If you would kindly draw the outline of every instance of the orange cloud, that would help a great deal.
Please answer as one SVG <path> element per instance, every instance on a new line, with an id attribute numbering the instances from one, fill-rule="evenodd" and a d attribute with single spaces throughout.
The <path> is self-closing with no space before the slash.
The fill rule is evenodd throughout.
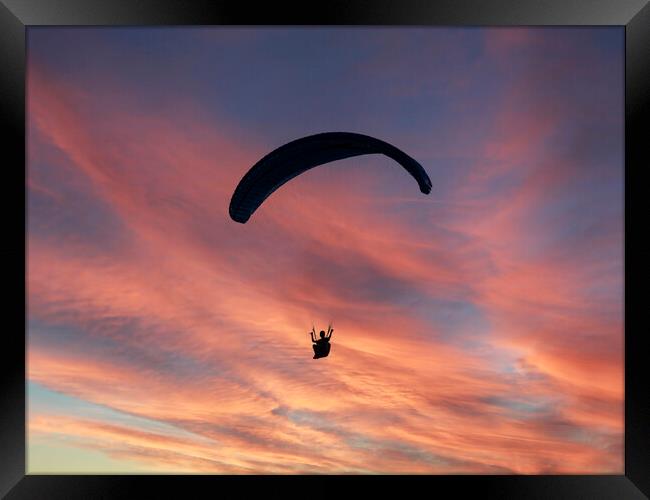
<path id="1" fill-rule="evenodd" d="M 141 112 L 134 97 L 98 82 L 92 93 L 31 65 L 28 87 L 31 158 L 49 164 L 49 185 L 36 168 L 29 170 L 30 200 L 47 195 L 53 212 L 66 210 L 70 192 L 88 184 L 94 202 L 120 223 L 114 246 L 103 246 L 76 227 L 67 228 L 73 237 L 54 239 L 46 231 L 29 233 L 27 280 L 30 316 L 28 378 L 46 387 L 116 411 L 170 425 L 187 437 L 53 412 L 29 413 L 29 432 L 40 439 L 69 439 L 78 445 L 150 465 L 156 471 L 231 473 L 381 472 L 386 473 L 596 473 L 622 470 L 622 310 L 619 302 L 593 299 L 592 287 L 614 289 L 620 284 L 610 273 L 600 281 L 601 262 L 590 260 L 552 240 L 545 251 L 533 252 L 535 235 L 547 235 L 540 213 L 552 196 L 584 174 L 570 158 L 539 155 L 565 115 L 556 107 L 537 117 L 522 116 L 517 107 L 528 98 L 521 80 L 494 120 L 494 129 L 473 152 L 486 160 L 452 185 L 448 199 L 459 206 L 413 211 L 417 197 L 396 196 L 398 210 L 389 210 L 375 192 L 381 181 L 351 182 L 364 174 L 364 160 L 352 160 L 359 173 L 338 177 L 340 164 L 316 169 L 271 196 L 245 227 L 227 219 L 229 196 L 241 175 L 263 154 L 268 145 L 247 143 L 235 129 L 216 124 L 189 102 L 171 112 Z M 321 363 L 311 361 L 307 330 L 335 318 L 333 354 Z M 519 34 L 492 41 L 495 51 L 524 43 Z M 607 244 L 615 226 L 584 245 Z M 102 218 L 97 215 L 98 232 L 113 242 Z M 502 190 L 491 187 L 501 178 L 510 180 Z"/>

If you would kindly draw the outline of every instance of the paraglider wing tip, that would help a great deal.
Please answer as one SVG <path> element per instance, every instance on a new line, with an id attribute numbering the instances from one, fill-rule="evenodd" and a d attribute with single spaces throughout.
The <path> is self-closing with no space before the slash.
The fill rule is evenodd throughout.
<path id="1" fill-rule="evenodd" d="M 230 203 L 229 208 L 229 214 L 232 220 L 239 223 L 244 224 L 249 220 L 251 213 L 236 206 L 235 198 L 234 196 Z"/>
<path id="2" fill-rule="evenodd" d="M 249 220 L 249 216 L 242 216 L 241 214 L 237 214 L 230 211 L 230 216 L 232 220 L 239 223 L 244 224 Z"/>

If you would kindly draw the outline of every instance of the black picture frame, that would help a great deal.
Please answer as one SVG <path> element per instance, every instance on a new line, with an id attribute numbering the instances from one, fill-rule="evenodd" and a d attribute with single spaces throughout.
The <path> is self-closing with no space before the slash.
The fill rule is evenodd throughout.
<path id="1" fill-rule="evenodd" d="M 0 403 L 0 495 L 7 498 L 56 498 L 195 497 L 187 489 L 200 489 L 211 495 L 230 495 L 225 488 L 235 488 L 239 497 L 247 497 L 249 488 L 284 495 L 293 490 L 311 495 L 314 491 L 334 494 L 353 486 L 366 489 L 366 494 L 388 493 L 437 495 L 441 488 L 454 489 L 454 496 L 478 495 L 490 498 L 556 498 L 623 499 L 646 498 L 650 493 L 650 441 L 647 423 L 650 419 L 650 393 L 644 385 L 649 371 L 642 339 L 648 333 L 642 326 L 641 284 L 647 276 L 647 250 L 633 254 L 633 237 L 639 240 L 648 211 L 640 175 L 648 165 L 648 109 L 650 95 L 650 0 L 446 0 L 440 1 L 404 0 L 330 0 L 319 4 L 279 2 L 144 0 L 0 0 L 0 98 L 4 131 L 2 144 L 5 152 L 4 171 L 9 180 L 5 193 L 5 227 L 9 228 L 3 251 L 10 262 L 5 263 L 7 289 L 6 314 L 11 319 L 3 334 Z M 197 476 L 26 475 L 25 338 L 18 333 L 20 324 L 26 334 L 25 254 L 26 246 L 25 109 L 26 30 L 29 26 L 56 25 L 224 25 L 416 25 L 427 26 L 608 25 L 625 27 L 625 470 L 624 475 L 466 476 Z M 21 220 L 16 213 L 16 206 L 25 208 Z"/>

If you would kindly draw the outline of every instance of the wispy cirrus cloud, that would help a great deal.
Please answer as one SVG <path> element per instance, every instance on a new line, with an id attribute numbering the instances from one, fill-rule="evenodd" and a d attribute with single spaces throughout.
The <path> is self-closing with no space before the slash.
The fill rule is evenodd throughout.
<path id="1" fill-rule="evenodd" d="M 111 72 L 87 53 L 47 30 L 33 32 L 28 87 L 29 119 L 28 228 L 29 380 L 46 389 L 111 411 L 89 414 L 41 402 L 29 416 L 30 441 L 100 451 L 129 467 L 136 463 L 155 471 L 219 473 L 604 473 L 622 470 L 622 180 L 621 105 L 611 88 L 622 90 L 614 31 L 564 30 L 555 34 L 533 30 L 471 30 L 453 35 L 467 63 L 449 67 L 432 30 L 419 30 L 413 39 L 398 31 L 374 30 L 363 43 L 352 31 L 344 37 L 358 51 L 327 67 L 329 81 L 352 91 L 361 81 L 376 82 L 354 109 L 322 94 L 294 64 L 325 48 L 317 41 L 328 34 L 306 30 L 223 34 L 179 30 L 169 35 L 190 46 L 182 65 L 215 57 L 214 43 L 229 44 L 233 51 L 213 59 L 222 72 L 209 92 L 199 78 L 153 78 L 179 57 L 159 40 L 129 32 L 120 40 L 91 31 L 78 32 L 115 64 Z M 250 92 L 249 67 L 237 61 L 268 54 L 284 53 L 297 81 L 287 83 L 297 103 L 313 103 L 318 96 L 337 113 L 323 112 L 323 126 L 358 130 L 391 139 L 430 166 L 435 189 L 431 199 L 420 196 L 410 178 L 384 158 L 360 157 L 313 169 L 272 195 L 245 226 L 227 218 L 230 194 L 247 168 L 297 129 L 319 129 L 291 105 L 266 136 L 245 101 Z M 307 330 L 335 321 L 333 354 L 319 364 L 311 360 Z M 404 83 L 404 67 L 426 61 L 416 86 Z M 64 63 L 56 70 L 49 62 L 72 52 L 85 62 L 84 69 Z M 118 62 L 114 57 L 128 41 L 134 49 Z M 576 82 L 588 75 L 593 80 L 587 93 Z M 581 57 L 605 64 L 573 64 Z M 443 94 L 447 100 L 442 112 L 436 99 Z M 267 120 L 266 103 L 258 111 L 261 120 Z M 403 123 L 407 118 L 419 123 L 415 130 Z M 173 91 L 194 89 L 196 96 Z"/>

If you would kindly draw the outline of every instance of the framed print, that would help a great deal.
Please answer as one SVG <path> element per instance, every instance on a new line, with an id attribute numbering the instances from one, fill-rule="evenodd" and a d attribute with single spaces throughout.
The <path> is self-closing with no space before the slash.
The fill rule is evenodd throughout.
<path id="1" fill-rule="evenodd" d="M 8 498 L 167 497 L 230 490 L 240 494 L 361 488 L 369 493 L 453 490 L 453 495 L 504 498 L 643 498 L 648 496 L 648 397 L 640 289 L 645 260 L 633 252 L 647 210 L 640 176 L 647 149 L 650 8 L 647 1 L 556 1 L 332 2 L 319 6 L 192 1 L 91 2 L 1 0 L 2 96 L 9 178 L 7 214 L 23 206 L 24 219 L 10 216 L 9 264 L 12 327 L 5 333 L 0 492 Z"/>

